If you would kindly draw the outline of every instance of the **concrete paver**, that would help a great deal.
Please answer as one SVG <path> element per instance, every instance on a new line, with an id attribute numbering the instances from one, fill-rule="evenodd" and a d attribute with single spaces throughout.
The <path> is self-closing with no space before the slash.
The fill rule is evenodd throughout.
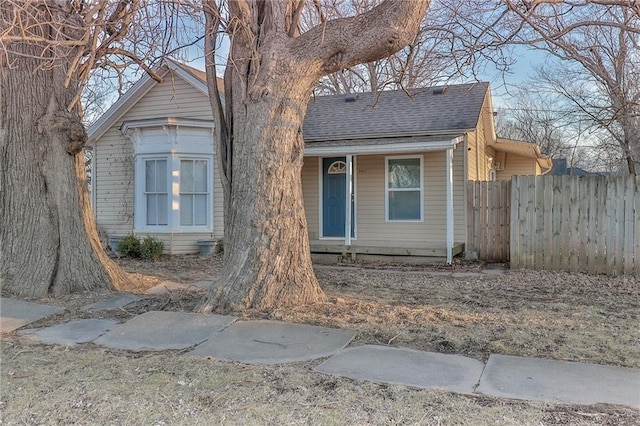
<path id="1" fill-rule="evenodd" d="M 131 305 L 143 299 L 142 297 L 129 293 L 120 293 L 115 296 L 105 300 L 88 305 L 85 306 L 81 309 L 88 311 L 93 311 L 110 310 L 123 308 Z"/>
<path id="2" fill-rule="evenodd" d="M 522 399 L 582 404 L 605 403 L 617 404 L 640 408 L 640 369 L 533 358 L 491 354 L 477 390 L 485 395 Z"/>
<path id="3" fill-rule="evenodd" d="M 213 315 L 178 312 L 152 311 L 135 317 L 95 340 L 94 343 L 111 348 L 128 350 L 136 352 L 143 351 L 158 351 L 174 349 L 183 349 L 195 346 L 234 322 L 238 318 L 229 316 Z"/>
<path id="4" fill-rule="evenodd" d="M 45 344 L 51 344 L 70 345 L 90 342 L 96 339 L 110 330 L 114 329 L 118 325 L 117 321 L 105 319 L 82 319 L 60 324 L 51 327 L 36 329 L 29 329 L 18 331 L 18 334 L 26 336 Z"/>
<path id="5" fill-rule="evenodd" d="M 211 357 L 222 360 L 229 360 L 252 364 L 275 364 L 305 361 L 330 356 L 342 349 L 354 338 L 356 332 L 315 326 L 263 320 L 259 321 L 239 321 L 214 336 L 185 355 L 197 357 Z"/>
<path id="6" fill-rule="evenodd" d="M 640 369 L 491 354 L 486 366 L 480 361 L 462 356 L 423 352 L 411 349 L 369 345 L 344 349 L 356 334 L 352 331 L 274 321 L 236 321 L 236 317 L 165 311 L 144 313 L 121 325 L 112 320 L 86 319 L 73 321 L 45 328 L 22 330 L 17 335 L 30 337 L 46 344 L 70 344 L 94 341 L 98 345 L 137 352 L 193 348 L 186 356 L 205 357 L 255 364 L 276 364 L 305 361 L 325 357 L 331 357 L 314 369 L 319 372 L 360 380 L 404 385 L 420 388 L 436 388 L 459 393 L 480 393 L 497 397 L 579 404 L 608 403 L 640 408 Z M 0 331 L 8 332 L 63 310 L 59 307 L 0 297 Z M 84 307 L 89 311 L 120 308 L 140 300 L 140 296 L 121 294 L 113 298 Z M 211 281 L 203 281 L 187 288 L 201 290 Z"/>
<path id="7" fill-rule="evenodd" d="M 29 302 L 8 298 L 0 298 L 0 332 L 9 332 L 51 315 L 59 312 L 64 309 L 54 306 Z"/>
<path id="8" fill-rule="evenodd" d="M 406 348 L 399 348 L 371 345 L 347 348 L 315 368 L 318 372 L 347 377 L 358 380 L 406 385 L 421 388 L 437 388 L 460 393 L 472 393 L 479 380 L 485 365 L 480 361 L 462 356 L 423 352 Z"/>

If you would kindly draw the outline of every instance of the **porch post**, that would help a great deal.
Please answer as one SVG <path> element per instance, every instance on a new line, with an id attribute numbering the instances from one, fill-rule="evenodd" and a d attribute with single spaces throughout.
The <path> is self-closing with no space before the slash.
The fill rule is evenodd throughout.
<path id="1" fill-rule="evenodd" d="M 351 244 L 352 212 L 352 205 L 353 187 L 352 183 L 353 179 L 353 155 L 346 155 L 346 195 L 345 199 L 346 203 L 345 214 L 345 246 L 349 247 Z"/>
<path id="2" fill-rule="evenodd" d="M 452 264 L 452 253 L 454 241 L 454 226 L 453 203 L 453 174 L 452 170 L 453 164 L 453 148 L 450 148 L 445 151 L 446 171 L 446 242 L 447 264 Z"/>

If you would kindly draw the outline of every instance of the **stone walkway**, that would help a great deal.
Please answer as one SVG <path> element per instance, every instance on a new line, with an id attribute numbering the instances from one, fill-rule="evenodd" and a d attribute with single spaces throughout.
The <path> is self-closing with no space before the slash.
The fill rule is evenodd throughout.
<path id="1" fill-rule="evenodd" d="M 72 321 L 40 329 L 19 329 L 31 323 L 61 311 L 58 307 L 4 298 L 0 301 L 0 332 L 17 331 L 18 335 L 34 339 L 44 344 L 72 345 L 91 342 L 105 347 L 136 351 L 157 351 L 194 348 L 183 356 L 235 361 L 251 364 L 278 364 L 328 358 L 314 369 L 318 372 L 351 378 L 355 380 L 395 384 L 427 389 L 437 388 L 464 394 L 476 393 L 498 397 L 577 404 L 610 403 L 640 409 L 640 369 L 491 354 L 486 364 L 467 357 L 419 351 L 403 348 L 371 345 L 347 347 L 356 333 L 344 330 L 271 321 L 238 321 L 236 317 L 176 312 L 147 312 L 121 324 L 111 320 L 87 319 Z M 140 296 L 120 294 L 112 298 L 83 308 L 89 312 L 107 309 L 117 309 L 139 302 Z"/>

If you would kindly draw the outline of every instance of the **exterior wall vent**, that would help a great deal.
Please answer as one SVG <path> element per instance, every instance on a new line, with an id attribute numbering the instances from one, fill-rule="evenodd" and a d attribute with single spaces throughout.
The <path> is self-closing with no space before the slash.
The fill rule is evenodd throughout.
<path id="1" fill-rule="evenodd" d="M 358 94 L 356 93 L 347 93 L 345 96 L 345 102 L 355 102 L 358 98 Z"/>

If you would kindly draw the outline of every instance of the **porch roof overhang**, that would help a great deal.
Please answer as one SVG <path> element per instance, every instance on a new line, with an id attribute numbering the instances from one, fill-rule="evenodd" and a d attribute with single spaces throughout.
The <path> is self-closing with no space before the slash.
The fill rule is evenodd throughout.
<path id="1" fill-rule="evenodd" d="M 427 136 L 399 137 L 376 138 L 366 139 L 351 139 L 339 140 L 306 142 L 305 147 L 304 156 L 351 155 L 390 154 L 404 153 L 408 153 L 420 151 L 442 151 L 456 147 L 456 145 L 464 140 L 464 134 L 455 134 L 453 135 Z"/>

